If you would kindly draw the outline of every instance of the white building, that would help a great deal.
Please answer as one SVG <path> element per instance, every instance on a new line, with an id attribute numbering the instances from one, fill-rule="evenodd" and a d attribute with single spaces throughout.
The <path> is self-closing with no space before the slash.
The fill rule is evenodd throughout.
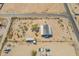
<path id="1" fill-rule="evenodd" d="M 46 25 L 41 25 L 40 27 L 40 31 L 42 36 L 47 38 L 52 36 L 52 30 L 50 26 L 47 25 L 49 24 L 44 24 Z"/>

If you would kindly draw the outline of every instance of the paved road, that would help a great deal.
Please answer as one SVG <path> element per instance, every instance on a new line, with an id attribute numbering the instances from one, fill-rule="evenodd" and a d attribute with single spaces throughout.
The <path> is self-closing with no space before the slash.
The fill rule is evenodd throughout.
<path id="1" fill-rule="evenodd" d="M 77 14 L 76 14 L 70 9 L 74 9 L 71 7 L 71 4 L 68 4 L 69 7 L 72 15 L 74 19 L 73 19 L 78 29 L 79 32 L 79 25 L 75 18 L 76 15 L 79 15 Z"/>
<path id="2" fill-rule="evenodd" d="M 22 14 L 9 13 L 4 13 L 0 14 L 0 16 L 7 16 L 11 17 L 22 16 L 20 17 L 24 16 L 22 17 L 34 16 L 42 16 L 40 17 L 49 16 L 59 16 L 68 17 L 64 14 L 52 14 L 44 13 L 40 14 L 34 13 Z"/>
<path id="3" fill-rule="evenodd" d="M 71 21 L 74 29 L 74 31 L 77 37 L 77 41 L 73 42 L 75 43 L 74 49 L 75 47 L 76 55 L 78 55 L 79 57 L 79 31 L 74 20 L 75 20 L 74 14 L 73 14 L 69 5 L 65 3 L 64 4 L 65 8 L 68 15 L 68 17 Z"/>
<path id="4" fill-rule="evenodd" d="M 11 17 L 6 18 L 8 19 L 8 23 L 4 34 L 2 38 L 2 41 L 0 43 L 0 49 L 1 51 L 4 45 L 4 43 L 6 39 L 5 39 L 9 30 L 10 26 L 12 22 Z"/>

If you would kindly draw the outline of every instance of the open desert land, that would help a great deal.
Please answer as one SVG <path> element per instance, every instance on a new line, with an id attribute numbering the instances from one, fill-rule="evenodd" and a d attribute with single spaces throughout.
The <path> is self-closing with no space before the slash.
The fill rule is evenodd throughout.
<path id="1" fill-rule="evenodd" d="M 4 4 L 2 10 L 1 8 L 0 13 L 16 13 L 14 14 L 19 13 L 25 13 L 23 14 L 28 13 L 52 13 L 50 14 L 54 13 L 61 14 L 59 13 L 63 14 L 65 11 L 64 5 L 59 3 L 55 3 L 51 4 L 53 3 L 47 4 L 42 4 L 44 3 L 39 4 L 35 3 L 37 4 L 27 3 L 28 4 L 24 3 L 23 4 L 21 3 L 18 4 L 14 3 L 16 4 L 12 3 L 6 4 L 8 3 Z"/>
<path id="2" fill-rule="evenodd" d="M 79 25 L 79 15 L 76 15 L 75 17 L 76 19 L 77 24 L 78 22 L 78 27 Z"/>
<path id="3" fill-rule="evenodd" d="M 73 11 L 75 14 L 79 14 L 79 3 L 74 3 L 70 4 L 70 5 L 72 9 L 72 13 Z"/>
<path id="4" fill-rule="evenodd" d="M 77 22 L 79 22 L 78 19 L 79 18 L 78 15 L 68 15 L 70 14 L 66 12 L 74 12 L 74 14 L 78 13 L 79 12 L 78 10 L 78 6 L 75 6 L 79 4 L 70 4 L 70 5 L 72 8 L 68 10 L 69 6 L 65 4 L 55 3 L 51 4 L 53 3 L 48 4 L 50 3 L 43 4 L 45 3 L 37 4 L 39 3 L 32 4 L 34 3 L 22 3 L 24 4 L 20 3 L 4 3 L 0 11 L 1 14 L 0 15 L 1 16 L 0 19 L 0 36 L 1 34 L 0 38 L 3 34 L 2 41 L 0 43 L 0 55 L 5 56 L 64 56 L 62 55 L 67 56 L 74 56 L 79 55 L 79 48 L 77 43 L 78 43 L 77 39 L 78 41 L 77 32 L 79 31 L 75 31 L 75 28 L 77 28 L 73 26 L 74 20 L 73 22 L 73 17 L 77 16 L 76 17 Z M 68 16 L 73 16 L 69 18 Z"/>
<path id="5" fill-rule="evenodd" d="M 75 50 L 73 44 L 68 42 L 38 42 L 37 45 L 27 44 L 29 43 L 23 42 L 17 42 L 19 43 L 11 42 L 7 42 L 5 46 L 3 47 L 6 48 L 7 46 L 7 45 L 11 44 L 12 46 L 11 45 L 11 50 L 7 55 L 4 51 L 4 48 L 3 50 L 1 54 L 2 56 L 6 55 L 4 56 L 32 56 L 34 50 L 35 52 L 36 50 L 36 56 L 46 56 L 46 54 L 49 56 L 76 56 Z M 38 50 L 41 48 L 45 50 L 42 51 Z M 51 50 L 49 51 L 44 51 L 47 49 Z"/>
<path id="6" fill-rule="evenodd" d="M 13 20 L 12 24 L 9 31 L 6 40 L 7 38 L 7 41 L 2 51 L 1 55 L 32 55 L 31 52 L 33 49 L 37 52 L 37 54 L 37 55 L 41 55 L 43 54 L 39 54 L 41 53 L 36 51 L 40 48 L 43 47 L 48 47 L 51 51 L 51 52 L 47 54 L 52 55 L 76 55 L 75 47 L 74 46 L 76 38 L 76 36 L 73 30 L 72 24 L 70 20 L 68 18 L 60 17 L 56 16 L 58 17 L 46 17 L 42 18 L 38 17 L 26 17 L 28 18 L 24 17 L 26 18 L 22 17 L 14 17 L 12 18 Z M 40 33 L 40 27 L 39 30 L 38 32 L 32 31 L 33 25 L 35 25 L 36 23 L 37 27 L 39 27 L 42 25 L 47 24 L 52 28 L 52 30 L 53 36 L 49 38 L 42 37 Z M 16 47 L 13 47 L 11 51 L 7 54 L 4 52 L 5 48 L 7 45 L 8 44 L 15 46 Z M 30 37 L 34 38 L 37 42 L 37 44 L 30 44 L 26 42 L 27 37 L 28 38 Z M 43 55 L 45 55 L 45 53 L 48 53 L 46 52 L 44 52 Z"/>

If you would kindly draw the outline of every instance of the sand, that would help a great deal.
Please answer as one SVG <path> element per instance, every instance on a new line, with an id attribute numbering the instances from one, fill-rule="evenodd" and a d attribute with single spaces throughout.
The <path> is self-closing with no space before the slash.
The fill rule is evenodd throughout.
<path id="1" fill-rule="evenodd" d="M 79 24 L 79 16 L 76 16 L 76 20 Z"/>
<path id="2" fill-rule="evenodd" d="M 54 3 L 56 4 L 54 4 L 50 3 L 52 4 L 41 4 L 43 3 L 39 4 L 32 4 L 28 3 L 24 4 L 20 3 L 18 4 L 14 3 L 16 4 L 12 3 L 6 4 L 8 3 L 4 4 L 4 5 L 1 11 L 0 12 L 3 13 L 57 13 L 58 14 L 66 12 L 65 11 L 64 5 L 59 3 L 59 4 Z"/>
<path id="3" fill-rule="evenodd" d="M 39 27 L 44 24 L 45 24 L 45 22 L 52 28 L 53 36 L 52 37 L 47 39 L 47 41 L 71 41 L 75 38 L 70 34 L 73 34 L 72 30 L 73 31 L 72 25 L 68 19 L 62 17 L 58 17 L 61 19 L 54 19 L 56 18 L 50 19 L 43 19 L 29 20 L 31 19 L 24 20 L 20 19 L 22 20 L 17 20 L 17 19 L 13 21 L 13 24 L 12 24 L 10 33 L 13 34 L 12 38 L 6 38 L 11 41 L 18 40 L 16 41 L 21 41 L 25 40 L 26 37 L 33 37 L 37 39 L 37 41 L 46 41 L 45 38 L 41 37 L 40 31 L 36 34 L 38 34 L 38 38 L 35 34 L 35 32 L 31 32 L 33 31 L 31 29 L 33 24 L 38 24 Z M 22 26 L 27 26 L 28 30 L 24 33 L 26 34 L 24 36 L 23 33 L 22 30 L 23 32 L 22 28 L 19 27 L 24 27 Z M 17 34 L 18 33 L 18 35 L 23 36 L 20 38 L 18 38 Z M 60 21 L 63 20 L 63 22 L 59 23 L 58 22 Z M 27 23 L 25 25 L 22 23 Z M 60 25 L 64 24 L 63 25 L 63 26 Z M 7 36 L 12 36 L 10 35 L 9 35 Z M 19 31 L 20 32 L 18 32 L 18 31 Z M 31 36 L 31 34 L 32 34 L 32 35 Z"/>
<path id="4" fill-rule="evenodd" d="M 42 18 L 42 20 L 40 19 L 33 20 L 27 19 L 28 20 L 20 19 L 22 20 L 15 19 L 12 24 L 11 27 L 10 33 L 11 32 L 13 32 L 14 33 L 11 40 L 10 38 L 9 40 L 8 36 L 10 36 L 10 34 L 8 34 L 7 38 L 7 42 L 3 49 L 2 53 L 0 54 L 3 55 L 7 55 L 11 56 L 9 55 L 14 56 L 12 55 L 17 56 L 17 55 L 20 56 L 20 55 L 23 56 L 21 55 L 26 56 L 24 55 L 29 56 L 31 56 L 32 50 L 38 51 L 37 52 L 37 56 L 42 54 L 37 50 L 42 47 L 46 47 L 51 49 L 51 52 L 47 54 L 51 55 L 49 56 L 54 56 L 52 55 L 57 56 L 58 55 L 59 56 L 68 55 L 66 56 L 74 55 L 75 56 L 76 55 L 75 48 L 73 45 L 74 44 L 74 40 L 76 40 L 76 37 L 72 31 L 73 31 L 72 25 L 68 19 L 66 18 L 60 17 L 58 18 L 60 19 L 55 19 L 59 17 L 49 17 L 51 19 L 48 19 Z M 43 37 L 42 38 L 39 31 L 38 36 L 37 38 L 34 33 L 34 32 L 31 31 L 31 25 L 34 24 L 38 24 L 39 26 L 43 24 L 45 24 L 45 23 L 49 24 L 49 25 L 52 29 L 53 33 L 53 37 L 46 39 Z M 24 26 L 23 23 L 27 23 L 25 24 L 28 28 L 28 32 L 27 30 L 25 36 L 22 35 L 22 38 L 18 38 L 16 34 L 15 33 L 17 33 L 20 35 L 22 34 L 22 29 L 21 31 L 19 27 L 19 25 L 23 27 Z M 32 37 L 37 39 L 37 44 L 35 45 L 28 43 L 27 44 L 24 40 L 29 37 Z M 12 44 L 13 48 L 12 46 L 12 51 L 11 51 L 7 54 L 4 53 L 4 50 L 7 45 L 8 44 Z M 61 23 L 58 23 L 58 21 L 61 21 L 62 19 L 62 22 Z M 62 23 L 64 26 L 65 27 L 60 26 L 61 24 Z M 18 28 L 20 31 L 18 32 L 20 33 L 17 32 Z M 17 43 L 15 42 L 13 41 L 17 41 Z"/>
<path id="5" fill-rule="evenodd" d="M 39 52 L 39 48 L 50 48 L 50 52 L 47 52 L 49 56 L 75 56 L 76 54 L 74 48 L 70 43 L 66 42 L 61 42 L 63 43 L 57 42 L 44 42 L 46 43 L 42 42 L 38 42 L 37 45 L 33 45 L 25 43 L 17 43 L 7 42 L 7 44 L 5 45 L 9 44 L 13 44 L 13 47 L 12 47 L 10 52 L 7 54 L 4 53 L 4 50 L 1 55 L 5 56 L 3 55 L 8 56 L 31 56 L 32 54 L 33 49 L 34 50 L 37 51 L 37 56 L 41 56 L 43 53 L 43 56 L 46 52 L 45 53 Z M 6 47 L 6 46 L 5 46 L 5 47 Z"/>
<path id="6" fill-rule="evenodd" d="M 73 28 L 71 21 L 67 18 L 61 16 L 57 17 L 59 16 L 52 17 L 54 16 L 46 18 L 36 17 L 40 19 L 33 19 L 35 17 L 29 17 L 32 19 L 27 19 L 29 18 L 27 16 L 26 19 L 27 17 L 26 21 L 25 19 L 14 19 L 12 22 L 11 26 L 7 35 L 6 36 L 7 41 L 4 46 L 1 52 L 1 55 L 4 56 L 30 56 L 32 55 L 32 51 L 34 50 L 37 51 L 37 56 L 43 55 L 41 54 L 43 53 L 38 51 L 40 47 L 41 48 L 48 48 L 52 51 L 48 52 L 44 52 L 43 54 L 47 54 L 46 53 L 50 56 L 75 56 L 77 51 L 74 49 L 76 49 L 75 44 L 75 42 L 77 39 L 75 34 Z M 28 13 L 26 14 L 31 13 L 38 13 L 38 14 L 42 13 L 57 14 L 61 14 L 65 13 L 65 11 L 64 4 L 57 4 L 59 3 L 55 4 L 57 3 L 53 4 L 52 3 L 50 4 L 23 4 L 19 3 L 21 4 L 16 4 L 12 3 L 10 4 L 6 3 L 0 11 L 0 13 L 5 13 L 3 14 L 12 13 L 21 14 Z M 39 27 L 44 24 L 47 24 L 52 28 L 53 36 L 49 38 L 46 38 L 42 37 L 40 31 L 37 33 L 38 36 L 35 35 L 35 33 L 34 31 L 33 33 L 31 29 L 33 24 L 38 24 L 38 28 Z M 27 44 L 25 40 L 29 37 L 31 37 L 37 40 L 37 44 L 36 45 L 28 43 Z M 11 44 L 11 50 L 7 55 L 4 51 L 8 44 Z M 23 26 L 24 28 L 24 26 L 28 28 L 28 30 L 23 33 L 24 29 Z M 77 11 L 79 10 L 77 9 L 78 10 L 74 10 L 74 6 L 76 5 L 72 5 L 73 7 L 74 12 Z M 24 17 L 19 17 L 22 18 Z M 11 36 L 13 37 L 10 37 Z"/>
<path id="7" fill-rule="evenodd" d="M 71 3 L 72 10 L 74 13 L 79 14 L 79 4 L 74 4 L 76 3 L 72 4 Z"/>

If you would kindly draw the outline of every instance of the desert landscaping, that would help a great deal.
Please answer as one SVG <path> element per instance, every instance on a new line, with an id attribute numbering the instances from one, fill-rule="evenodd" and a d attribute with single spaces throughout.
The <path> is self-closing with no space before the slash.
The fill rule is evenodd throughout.
<path id="1" fill-rule="evenodd" d="M 0 11 L 0 17 L 1 15 L 0 20 L 0 55 L 3 56 L 74 56 L 79 55 L 79 46 L 78 39 L 79 35 L 78 37 L 79 32 L 77 26 L 75 24 L 74 20 L 76 20 L 76 22 L 79 22 L 78 19 L 79 16 L 74 14 L 79 11 L 78 10 L 76 6 L 77 5 L 79 4 L 71 4 L 71 6 L 72 8 L 69 7 L 69 5 L 62 3 L 64 4 L 60 3 L 46 3 L 48 4 L 40 3 L 41 4 L 35 3 L 36 4 L 30 3 L 17 3 L 19 4 L 15 3 L 4 3 L 1 8 Z M 74 16 L 72 14 L 73 12 Z"/>
<path id="2" fill-rule="evenodd" d="M 74 39 L 77 39 L 74 37 L 76 37 L 73 32 L 72 24 L 70 22 L 67 18 L 59 17 L 52 17 L 44 18 L 36 17 L 36 19 L 33 17 L 34 18 L 30 17 L 32 18 L 28 17 L 27 18 L 21 17 L 13 17 L 12 20 L 13 18 L 12 26 L 11 24 L 10 30 L 8 34 L 6 40 L 7 38 L 7 42 L 5 46 L 7 46 L 8 44 L 12 46 L 12 45 L 15 46 L 11 49 L 14 50 L 9 52 L 12 52 L 10 55 L 31 55 L 31 52 L 29 52 L 33 50 L 33 47 L 36 52 L 38 48 L 39 49 L 41 47 L 49 47 L 49 49 L 55 49 L 53 48 L 57 45 L 60 49 L 59 52 L 61 49 L 61 52 L 60 53 L 54 52 L 50 52 L 50 55 L 48 56 L 54 55 L 76 55 L 75 52 L 73 44 L 74 44 Z M 42 37 L 40 33 L 40 26 L 45 24 L 48 24 L 52 29 L 52 37 L 48 38 Z M 31 44 L 27 42 L 26 41 L 27 37 L 28 38 L 30 37 L 35 39 L 37 43 L 35 44 Z M 62 54 L 63 53 L 62 49 L 67 47 L 67 46 L 69 47 L 70 45 L 71 49 L 70 47 L 70 51 L 71 51 L 74 51 L 69 53 L 71 54 L 67 53 L 69 54 L 66 53 Z M 33 32 L 33 28 L 35 25 L 38 29 L 39 26 L 39 30 L 37 32 L 35 28 Z M 5 47 L 3 49 L 2 55 L 8 55 L 10 54 L 8 53 L 9 54 L 5 54 L 5 50 L 4 52 Z M 17 48 L 14 48 L 18 45 L 20 44 L 20 46 L 21 44 L 23 48 L 22 49 L 20 47 L 19 45 Z M 18 54 L 18 52 L 17 52 L 20 48 L 21 49 Z M 63 45 L 63 48 L 61 48 L 61 45 Z M 26 50 L 26 52 L 21 52 L 25 50 Z M 37 52 L 37 55 L 39 55 L 39 52 Z M 60 43 L 60 47 L 58 46 Z M 24 47 L 24 50 L 21 50 L 23 49 Z M 28 49 L 31 48 L 31 50 Z M 65 52 L 68 52 L 69 50 L 67 51 Z M 16 52 L 14 52 L 15 50 Z M 66 44 L 66 47 L 65 46 Z"/>

